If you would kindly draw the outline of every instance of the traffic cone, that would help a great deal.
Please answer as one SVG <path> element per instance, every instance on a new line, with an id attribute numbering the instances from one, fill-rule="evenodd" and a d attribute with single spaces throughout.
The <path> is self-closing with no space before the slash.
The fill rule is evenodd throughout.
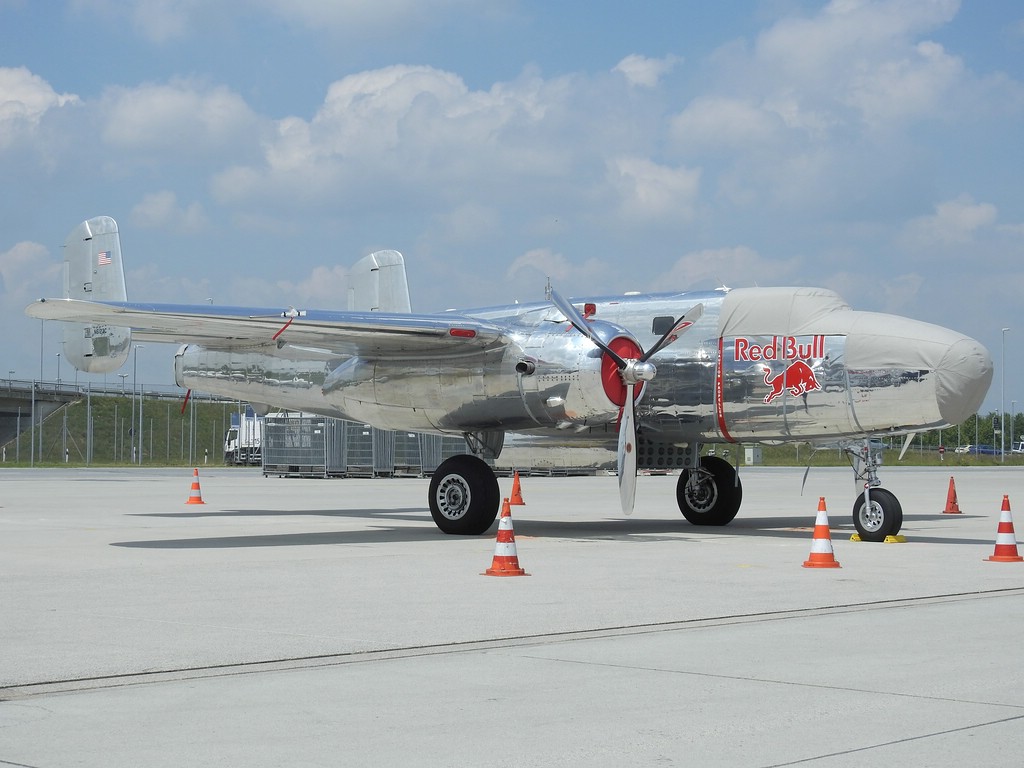
<path id="1" fill-rule="evenodd" d="M 830 534 L 825 501 L 825 497 L 820 497 L 809 559 L 803 563 L 803 567 L 824 568 L 837 568 L 842 566 L 835 560 Z"/>
<path id="2" fill-rule="evenodd" d="M 518 471 L 514 472 L 514 477 L 511 495 L 509 499 L 510 505 L 525 505 L 525 501 L 523 499 L 521 494 L 520 481 Z"/>
<path id="3" fill-rule="evenodd" d="M 198 468 L 194 468 L 193 479 L 191 486 L 189 497 L 186 504 L 203 504 L 205 503 L 202 498 L 198 474 Z"/>
<path id="4" fill-rule="evenodd" d="M 495 551 L 491 566 L 481 575 L 498 576 L 522 576 L 529 575 L 519 565 L 514 537 L 509 498 L 504 498 L 497 534 Z"/>
<path id="5" fill-rule="evenodd" d="M 954 479 L 951 475 L 949 482 L 946 505 L 943 514 L 962 514 L 958 504 L 957 496 L 955 486 Z"/>
<path id="6" fill-rule="evenodd" d="M 1003 499 L 994 552 L 987 560 L 997 562 L 1019 562 L 1024 560 L 1018 553 L 1008 496 L 1004 494 Z"/>

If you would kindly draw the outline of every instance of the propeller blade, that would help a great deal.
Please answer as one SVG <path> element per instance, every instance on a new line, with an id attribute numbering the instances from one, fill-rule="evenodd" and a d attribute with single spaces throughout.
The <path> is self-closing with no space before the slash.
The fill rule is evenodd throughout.
<path id="1" fill-rule="evenodd" d="M 641 362 L 645 362 L 656 353 L 665 347 L 673 343 L 684 333 L 698 321 L 702 315 L 704 310 L 704 305 L 701 302 L 690 309 L 679 318 L 676 322 L 641 358 Z"/>
<path id="2" fill-rule="evenodd" d="M 626 401 L 623 406 L 619 430 L 617 459 L 620 496 L 622 511 L 627 515 L 631 514 L 634 507 L 637 465 L 636 444 L 636 428 L 634 414 L 634 384 L 629 382 L 626 386 Z"/>
<path id="3" fill-rule="evenodd" d="M 598 337 L 582 315 L 572 304 L 555 291 L 551 290 L 551 300 L 558 309 L 575 328 L 589 338 L 592 342 L 613 359 L 620 370 L 624 369 L 628 366 L 624 359 L 615 352 L 602 340 Z"/>

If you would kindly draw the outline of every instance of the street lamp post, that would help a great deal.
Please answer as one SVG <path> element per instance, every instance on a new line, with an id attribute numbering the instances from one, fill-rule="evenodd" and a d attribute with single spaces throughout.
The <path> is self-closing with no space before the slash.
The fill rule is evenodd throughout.
<path id="1" fill-rule="evenodd" d="M 1015 407 L 1016 401 L 1011 399 L 1011 409 L 1010 432 L 1010 441 L 1011 453 L 1013 452 L 1014 446 L 1014 431 L 1015 411 Z"/>
<path id="2" fill-rule="evenodd" d="M 1001 382 L 1000 411 L 1001 463 L 1005 463 L 1005 411 L 1004 404 L 1005 382 L 1005 334 L 1011 328 L 1005 327 L 1001 329 L 1002 334 L 1001 355 Z"/>
<path id="3" fill-rule="evenodd" d="M 139 453 L 137 463 L 141 464 L 141 454 L 142 446 L 141 429 L 136 430 L 135 413 L 135 401 L 137 390 L 137 352 L 143 345 L 134 344 L 133 365 L 133 390 L 132 405 L 131 432 L 133 433 L 132 446 L 132 463 L 136 463 L 136 442 L 137 440 Z M 141 401 L 140 399 L 139 414 L 139 425 L 141 425 L 142 419 L 142 414 Z"/>
<path id="4" fill-rule="evenodd" d="M 138 432 L 138 464 L 141 466 L 143 462 L 143 448 L 144 444 L 143 427 L 144 386 L 140 382 L 139 391 L 139 409 Z M 144 348 L 142 345 L 135 345 L 136 356 L 139 349 Z"/>

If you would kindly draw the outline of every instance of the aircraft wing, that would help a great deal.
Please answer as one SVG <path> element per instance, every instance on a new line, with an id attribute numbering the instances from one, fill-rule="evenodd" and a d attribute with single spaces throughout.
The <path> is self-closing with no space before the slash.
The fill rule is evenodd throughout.
<path id="1" fill-rule="evenodd" d="M 41 299 L 26 307 L 26 313 L 35 318 L 128 327 L 139 336 L 155 341 L 201 344 L 210 348 L 226 350 L 273 344 L 298 346 L 327 353 L 368 357 L 408 357 L 467 354 L 503 344 L 504 329 L 500 326 L 456 314 L 427 315 L 379 312 L 344 312 L 271 308 L 223 307 L 209 305 L 150 304 L 122 302 L 94 302 L 70 299 Z"/>

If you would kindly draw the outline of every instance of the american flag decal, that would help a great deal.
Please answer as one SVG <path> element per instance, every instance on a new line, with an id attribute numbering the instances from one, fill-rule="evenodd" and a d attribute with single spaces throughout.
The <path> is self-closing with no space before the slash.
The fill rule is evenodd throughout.
<path id="1" fill-rule="evenodd" d="M 98 266 L 110 265 L 112 262 L 109 251 L 103 251 L 98 253 Z"/>

